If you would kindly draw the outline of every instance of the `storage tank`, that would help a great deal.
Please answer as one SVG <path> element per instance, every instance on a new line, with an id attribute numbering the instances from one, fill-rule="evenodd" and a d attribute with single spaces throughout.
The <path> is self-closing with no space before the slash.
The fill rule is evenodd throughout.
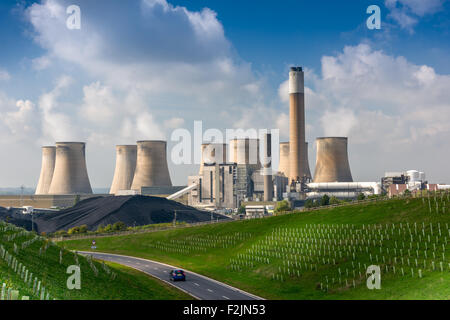
<path id="1" fill-rule="evenodd" d="M 42 162 L 40 176 L 36 190 L 35 195 L 44 195 L 48 194 L 52 180 L 55 168 L 56 148 L 55 146 L 43 146 L 42 149 Z"/>
<path id="2" fill-rule="evenodd" d="M 167 145 L 166 141 L 137 141 L 137 159 L 135 173 L 131 189 L 140 191 L 142 187 L 163 186 L 172 186 L 171 180 L 168 168 L 167 157 Z"/>
<path id="3" fill-rule="evenodd" d="M 317 149 L 316 165 L 314 178 L 314 182 L 353 182 L 348 159 L 348 151 L 347 147 L 348 141 L 348 137 L 322 137 L 316 139 Z"/>
<path id="4" fill-rule="evenodd" d="M 85 143 L 81 142 L 57 142 L 56 145 L 55 168 L 51 184 L 48 193 L 52 195 L 79 194 L 93 194 L 88 175 L 86 163 Z"/>
<path id="5" fill-rule="evenodd" d="M 135 172 L 137 157 L 137 145 L 117 145 L 116 148 L 116 164 L 114 176 L 112 184 L 110 190 L 110 194 L 115 194 L 120 191 L 126 190 L 130 190 L 133 180 Z"/>

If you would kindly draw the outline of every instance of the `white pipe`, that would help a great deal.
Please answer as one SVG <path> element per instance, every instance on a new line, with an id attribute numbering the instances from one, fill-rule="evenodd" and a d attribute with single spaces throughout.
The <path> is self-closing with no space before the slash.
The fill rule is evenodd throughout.
<path id="1" fill-rule="evenodd" d="M 439 185 L 438 183 L 437 188 L 440 190 L 445 190 L 450 189 L 450 185 Z"/>
<path id="2" fill-rule="evenodd" d="M 167 197 L 168 200 L 172 200 L 176 199 L 180 197 L 191 190 L 197 187 L 197 184 L 193 184 Z"/>
<path id="3" fill-rule="evenodd" d="M 306 185 L 313 190 L 345 190 L 366 189 L 372 189 L 375 194 L 381 194 L 381 189 L 380 184 L 376 182 L 329 182 L 325 183 L 310 183 Z"/>
<path id="4" fill-rule="evenodd" d="M 348 191 L 350 192 L 345 192 L 341 191 L 343 192 L 308 192 L 306 195 L 308 199 L 316 199 L 321 198 L 325 195 L 328 195 L 329 197 L 344 198 L 356 198 L 360 193 L 360 192 Z M 371 192 L 361 192 L 364 194 L 367 196 L 371 194 Z"/>

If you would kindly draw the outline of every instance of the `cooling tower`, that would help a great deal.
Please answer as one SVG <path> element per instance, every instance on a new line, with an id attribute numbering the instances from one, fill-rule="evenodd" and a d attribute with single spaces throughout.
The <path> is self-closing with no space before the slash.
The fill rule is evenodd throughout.
<path id="1" fill-rule="evenodd" d="M 305 174 L 307 178 L 312 179 L 312 177 L 309 165 L 308 150 L 308 142 L 305 142 L 305 150 L 304 154 L 305 158 L 304 157 L 305 170 Z"/>
<path id="2" fill-rule="evenodd" d="M 317 147 L 316 167 L 315 170 L 314 182 L 351 182 L 353 181 L 350 169 L 348 158 L 347 144 L 348 140 L 346 137 L 325 137 L 316 139 Z"/>
<path id="3" fill-rule="evenodd" d="M 92 191 L 87 171 L 85 156 L 85 143 L 79 142 L 56 142 L 56 148 L 55 167 L 52 182 L 48 193 L 53 195 L 72 194 L 92 194 Z"/>
<path id="4" fill-rule="evenodd" d="M 204 143 L 206 144 L 202 144 L 201 149 L 202 154 L 201 155 L 201 161 L 200 165 L 199 174 L 201 175 L 203 171 L 204 164 L 216 160 L 213 162 L 219 164 L 223 164 L 227 163 L 227 144 L 209 143 Z"/>
<path id="5" fill-rule="evenodd" d="M 137 141 L 137 157 L 136 168 L 131 189 L 140 191 L 141 187 L 164 186 L 172 186 L 171 180 L 168 168 L 167 157 L 167 145 L 166 141 Z"/>
<path id="6" fill-rule="evenodd" d="M 305 152 L 305 114 L 304 91 L 304 74 L 301 67 L 292 67 L 289 76 L 290 115 L 290 122 L 289 126 L 290 132 L 289 163 L 289 181 L 297 180 L 297 178 L 301 178 L 308 173 L 306 173 L 306 165 L 304 159 L 306 159 Z"/>
<path id="7" fill-rule="evenodd" d="M 281 174 L 284 174 L 284 176 L 289 177 L 289 147 L 290 143 L 288 142 L 284 142 L 280 143 L 280 153 L 279 151 L 280 157 L 278 172 Z"/>
<path id="8" fill-rule="evenodd" d="M 137 145 L 120 145 L 116 147 L 116 166 L 113 180 L 110 191 L 110 194 L 115 194 L 121 190 L 130 190 L 133 180 L 135 172 L 137 156 Z"/>
<path id="9" fill-rule="evenodd" d="M 272 174 L 271 169 L 272 171 L 271 146 L 271 134 L 265 134 L 264 137 L 264 166 L 263 170 L 264 176 L 264 201 L 272 201 L 273 199 L 273 189 Z"/>
<path id="10" fill-rule="evenodd" d="M 260 168 L 261 166 L 259 155 L 260 150 L 259 147 L 259 139 L 242 138 L 244 139 L 235 139 L 231 140 L 229 145 L 230 151 L 229 161 L 236 164 L 241 165 L 255 165 L 255 167 Z"/>
<path id="11" fill-rule="evenodd" d="M 35 195 L 43 195 L 48 194 L 52 180 L 55 167 L 56 147 L 52 146 L 43 146 L 42 149 L 42 164 L 40 176 L 38 184 L 36 190 Z"/>

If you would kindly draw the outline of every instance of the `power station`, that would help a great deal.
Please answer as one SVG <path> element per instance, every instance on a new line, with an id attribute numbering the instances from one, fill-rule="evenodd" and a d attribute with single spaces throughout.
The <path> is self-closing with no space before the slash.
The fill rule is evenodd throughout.
<path id="1" fill-rule="evenodd" d="M 177 199 L 184 196 L 189 205 L 202 208 L 221 209 L 236 209 L 244 204 L 257 208 L 257 204 L 271 204 L 284 199 L 289 201 L 293 207 L 300 206 L 307 199 L 316 199 L 326 194 L 340 198 L 354 198 L 359 194 L 379 194 L 383 190 L 395 195 L 403 190 L 419 190 L 425 188 L 447 188 L 447 185 L 428 185 L 423 172 L 412 170 L 400 173 L 387 173 L 381 182 L 354 182 L 350 167 L 348 141 L 348 137 L 320 137 L 316 139 L 316 159 L 314 176 L 311 174 L 308 155 L 308 142 L 306 142 L 304 73 L 302 67 L 290 67 L 288 84 L 289 106 L 289 140 L 276 145 L 270 132 L 257 138 L 253 137 L 234 137 L 224 143 L 202 143 L 201 148 L 201 161 L 198 175 L 188 177 L 188 187 L 173 187 L 167 160 L 167 142 L 159 140 L 141 140 L 132 145 L 117 145 L 115 169 L 109 194 L 115 195 L 136 194 L 165 196 L 169 199 Z M 42 159 L 41 170 L 33 201 L 40 197 L 45 197 L 45 203 L 70 203 L 74 196 L 82 195 L 84 199 L 92 194 L 86 163 L 86 145 L 82 142 L 57 142 L 55 146 L 42 146 Z M 274 168 L 273 147 L 279 148 L 279 168 Z"/>

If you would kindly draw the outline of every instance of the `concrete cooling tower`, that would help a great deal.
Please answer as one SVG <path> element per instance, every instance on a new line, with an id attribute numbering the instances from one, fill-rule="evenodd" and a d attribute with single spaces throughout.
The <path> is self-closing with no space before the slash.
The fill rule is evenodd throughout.
<path id="1" fill-rule="evenodd" d="M 289 177 L 289 142 L 283 142 L 281 143 L 280 144 L 280 150 L 279 155 L 280 153 L 280 158 L 278 172 L 283 174 L 287 177 Z"/>
<path id="2" fill-rule="evenodd" d="M 312 179 L 312 177 L 309 165 L 308 150 L 308 142 L 305 142 L 304 162 L 305 164 L 305 174 L 307 178 Z"/>
<path id="3" fill-rule="evenodd" d="M 316 167 L 315 170 L 314 182 L 353 182 L 348 159 L 348 153 L 347 149 L 348 139 L 345 137 L 324 137 L 316 139 L 317 147 Z"/>
<path id="4" fill-rule="evenodd" d="M 137 157 L 137 145 L 120 145 L 116 147 L 116 166 L 113 180 L 110 191 L 110 194 L 115 194 L 121 190 L 130 190 L 133 180 L 135 172 Z"/>
<path id="5" fill-rule="evenodd" d="M 260 153 L 259 155 L 260 150 L 259 145 L 260 141 L 257 139 L 243 138 L 245 139 L 236 139 L 230 140 L 229 149 L 230 147 L 229 153 L 230 151 L 229 161 L 233 163 L 237 163 L 239 165 L 253 165 L 258 168 L 262 167 L 261 166 L 260 159 Z"/>
<path id="6" fill-rule="evenodd" d="M 215 160 L 215 163 L 219 164 L 223 164 L 227 163 L 227 146 L 228 146 L 225 142 L 224 144 L 214 143 L 204 143 L 206 144 L 202 144 L 201 149 L 202 154 L 201 155 L 201 160 L 199 172 L 200 176 L 202 174 L 204 165 L 206 163 L 204 162 L 209 163 L 213 160 Z"/>
<path id="7" fill-rule="evenodd" d="M 55 168 L 51 184 L 48 193 L 53 195 L 72 194 L 92 194 L 92 191 L 87 171 L 85 156 L 85 143 L 79 142 L 57 142 L 56 147 Z"/>
<path id="8" fill-rule="evenodd" d="M 52 180 L 55 167 L 56 147 L 52 146 L 43 146 L 42 149 L 42 163 L 40 176 L 38 184 L 36 190 L 35 195 L 44 195 L 48 194 Z"/>
<path id="9" fill-rule="evenodd" d="M 289 155 L 290 143 L 288 142 L 284 142 L 280 143 L 280 159 L 278 172 L 284 174 L 284 176 L 289 177 Z M 308 154 L 308 144 L 309 143 L 305 142 L 304 162 L 306 166 L 305 170 L 305 174 L 307 178 L 311 179 L 312 177 L 309 165 Z"/>
<path id="10" fill-rule="evenodd" d="M 167 160 L 167 145 L 166 141 L 137 141 L 137 157 L 136 168 L 131 189 L 134 190 L 139 190 L 143 187 L 162 186 L 172 186 Z"/>
<path id="11" fill-rule="evenodd" d="M 307 166 L 305 162 L 306 157 L 305 152 L 305 111 L 304 88 L 304 74 L 301 67 L 292 67 L 289 76 L 289 88 L 290 110 L 290 121 L 289 128 L 290 132 L 289 165 L 289 181 L 300 179 L 307 174 L 306 170 Z"/>

